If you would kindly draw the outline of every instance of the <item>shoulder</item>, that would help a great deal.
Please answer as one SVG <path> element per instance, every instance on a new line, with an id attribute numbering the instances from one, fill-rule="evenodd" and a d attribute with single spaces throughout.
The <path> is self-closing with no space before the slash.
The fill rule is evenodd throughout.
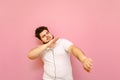
<path id="1" fill-rule="evenodd" d="M 74 43 L 69 40 L 64 38 L 63 38 L 61 38 L 56 42 L 64 45 L 72 45 Z"/>
<path id="2" fill-rule="evenodd" d="M 59 38 L 61 39 L 58 39 L 57 43 L 58 41 L 58 43 L 65 42 L 71 42 L 69 40 L 64 38 Z"/>
<path id="3" fill-rule="evenodd" d="M 68 39 L 64 38 L 60 38 L 59 41 L 70 41 Z"/>

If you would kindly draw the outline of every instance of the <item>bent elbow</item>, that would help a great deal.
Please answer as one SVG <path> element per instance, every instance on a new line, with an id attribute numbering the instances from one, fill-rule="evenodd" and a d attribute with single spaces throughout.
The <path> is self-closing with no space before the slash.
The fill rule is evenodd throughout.
<path id="1" fill-rule="evenodd" d="M 29 52 L 28 57 L 29 59 L 34 60 L 36 58 L 30 53 Z"/>

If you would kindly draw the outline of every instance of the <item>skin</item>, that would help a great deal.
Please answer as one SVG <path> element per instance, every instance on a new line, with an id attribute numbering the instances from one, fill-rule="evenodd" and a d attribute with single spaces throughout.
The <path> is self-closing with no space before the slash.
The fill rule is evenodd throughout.
<path id="1" fill-rule="evenodd" d="M 43 44 L 38 46 L 37 47 L 30 50 L 28 56 L 30 59 L 34 59 L 38 58 L 43 51 L 48 48 L 55 46 L 56 42 L 59 38 L 57 37 L 53 38 L 53 35 L 49 32 L 46 30 L 44 30 L 39 34 L 41 38 L 41 40 Z M 68 49 L 68 52 L 74 55 L 81 63 L 84 69 L 88 72 L 90 72 L 92 67 L 92 59 L 87 57 L 82 51 L 83 50 L 81 50 L 77 47 L 75 45 L 71 45 Z"/>

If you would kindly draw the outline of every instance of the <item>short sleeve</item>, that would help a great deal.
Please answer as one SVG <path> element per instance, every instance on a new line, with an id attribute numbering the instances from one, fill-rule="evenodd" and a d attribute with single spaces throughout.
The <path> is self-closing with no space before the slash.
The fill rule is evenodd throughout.
<path id="1" fill-rule="evenodd" d="M 68 51 L 68 48 L 72 45 L 74 44 L 70 41 L 66 39 L 62 39 L 62 43 L 65 50 Z"/>

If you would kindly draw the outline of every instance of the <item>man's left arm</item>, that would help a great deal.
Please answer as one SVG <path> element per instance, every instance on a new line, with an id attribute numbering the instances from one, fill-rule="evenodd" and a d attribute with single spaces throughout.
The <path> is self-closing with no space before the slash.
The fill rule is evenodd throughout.
<path id="1" fill-rule="evenodd" d="M 71 45 L 68 49 L 68 51 L 74 55 L 82 64 L 84 69 L 88 72 L 90 72 L 90 71 L 92 67 L 92 59 L 88 58 L 81 49 L 80 49 L 74 45 Z"/>

